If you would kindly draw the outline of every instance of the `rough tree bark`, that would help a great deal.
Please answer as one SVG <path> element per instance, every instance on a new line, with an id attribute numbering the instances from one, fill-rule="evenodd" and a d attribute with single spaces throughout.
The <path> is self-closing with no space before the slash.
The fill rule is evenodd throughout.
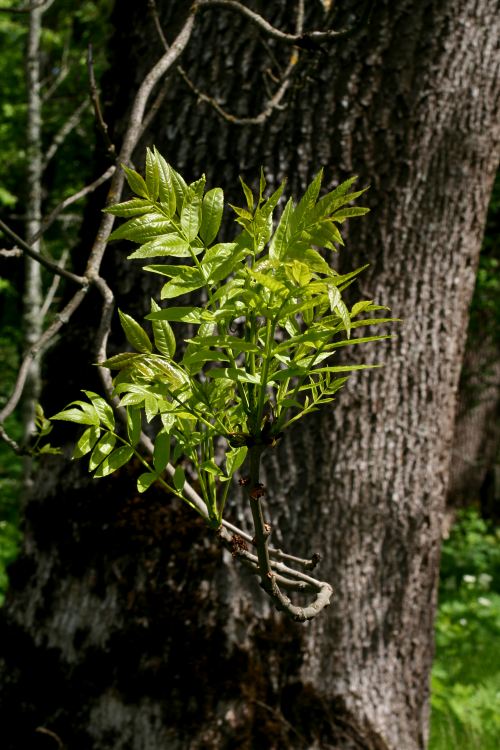
<path id="1" fill-rule="evenodd" d="M 190 176 L 206 170 L 211 184 L 235 185 L 239 173 L 252 182 L 261 162 L 274 181 L 289 176 L 289 192 L 297 192 L 322 164 L 332 183 L 354 172 L 372 186 L 366 201 L 374 211 L 349 229 L 347 264 L 370 262 L 360 289 L 404 319 L 393 342 L 368 354 L 386 367 L 352 379 L 333 407 L 305 423 L 264 460 L 274 538 L 299 554 L 322 552 L 321 577 L 331 581 L 337 593 L 332 607 L 310 625 L 295 625 L 273 612 L 252 578 L 229 558 L 188 511 L 153 491 L 140 498 L 134 494 L 133 470 L 89 486 L 81 467 L 55 460 L 41 471 L 36 494 L 26 506 L 26 549 L 12 572 L 12 592 L 2 619 L 4 737 L 15 726 L 16 747 L 55 743 L 51 731 L 68 747 L 123 750 L 201 748 L 337 748 L 341 750 L 421 750 L 427 744 L 428 690 L 440 541 L 458 382 L 470 299 L 490 188 L 498 157 L 498 6 L 490 0 L 379 0 L 368 27 L 330 47 L 301 52 L 287 106 L 258 126 L 244 128 L 221 120 L 207 102 L 197 102 L 185 83 L 172 77 L 164 109 L 146 138 Z M 291 51 L 265 41 L 237 13 L 207 10 L 182 63 L 196 84 L 238 115 L 258 112 L 267 68 L 288 63 Z M 112 78 L 116 139 L 133 89 L 151 55 L 162 51 L 142 2 L 126 15 L 117 10 Z M 93 313 L 91 303 L 63 347 L 66 358 L 81 365 L 70 379 L 53 360 L 46 400 L 58 408 L 75 396 L 75 388 L 92 385 L 81 364 L 91 348 Z M 107 272 L 125 308 L 144 309 L 150 288 L 123 264 L 119 249 L 111 251 Z M 293 2 L 247 3 L 282 27 L 293 28 Z M 163 2 L 159 5 L 166 34 L 172 38 L 186 4 Z M 310 2 L 305 16 L 308 29 L 324 23 L 322 5 Z M 247 513 L 236 497 L 230 519 L 246 523 Z M 344 2 L 337 22 L 346 21 L 358 3 Z"/>

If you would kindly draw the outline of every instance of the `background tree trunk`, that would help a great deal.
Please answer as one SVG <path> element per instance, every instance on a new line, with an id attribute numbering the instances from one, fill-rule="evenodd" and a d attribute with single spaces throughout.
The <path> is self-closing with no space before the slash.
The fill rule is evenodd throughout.
<path id="1" fill-rule="evenodd" d="M 301 52 L 287 106 L 260 126 L 243 128 L 221 121 L 207 103 L 197 102 L 184 82 L 172 76 L 164 108 L 146 138 L 190 178 L 206 170 L 210 184 L 221 184 L 234 203 L 238 173 L 253 183 L 262 162 L 272 183 L 288 175 L 288 192 L 296 194 L 323 164 L 330 184 L 356 172 L 371 188 L 365 201 L 373 210 L 368 219 L 352 223 L 341 266 L 371 262 L 357 289 L 404 319 L 393 341 L 356 357 L 384 362 L 386 368 L 352 378 L 333 406 L 305 422 L 263 461 L 275 542 L 299 554 L 322 552 L 321 574 L 337 591 L 333 606 L 315 621 L 302 627 L 275 614 L 249 574 L 234 564 L 192 514 L 154 491 L 138 498 L 134 491 L 134 469 L 90 485 L 82 467 L 54 460 L 40 472 L 37 491 L 26 507 L 25 553 L 13 569 L 11 597 L 0 627 L 4 664 L 3 727 L 16 727 L 16 746 L 40 747 L 51 738 L 36 727 L 53 730 L 68 747 L 125 750 L 194 748 L 338 748 L 342 750 L 415 750 L 426 747 L 429 676 L 441 529 L 464 333 L 490 188 L 498 156 L 498 7 L 489 0 L 379 0 L 369 26 L 323 51 Z M 182 63 L 196 84 L 238 115 L 260 110 L 267 68 L 286 64 L 292 52 L 265 41 L 240 16 L 219 9 L 205 13 Z M 148 63 L 162 51 L 142 2 L 126 15 L 117 6 L 113 61 L 107 90 L 118 139 L 131 97 Z M 107 272 L 125 309 L 145 310 L 151 282 L 132 274 L 119 249 L 110 249 Z M 81 366 L 68 377 L 53 360 L 47 402 L 59 408 L 92 382 Z M 62 349 L 72 365 L 89 357 L 95 313 L 90 305 Z M 293 3 L 248 2 L 280 27 L 293 28 Z M 169 40 L 185 14 L 185 3 L 162 3 L 160 8 Z M 320 3 L 307 3 L 307 28 L 322 26 L 325 18 Z M 230 521 L 248 522 L 243 503 L 236 496 L 229 510 Z M 344 2 L 335 25 L 345 22 L 360 3 Z"/>

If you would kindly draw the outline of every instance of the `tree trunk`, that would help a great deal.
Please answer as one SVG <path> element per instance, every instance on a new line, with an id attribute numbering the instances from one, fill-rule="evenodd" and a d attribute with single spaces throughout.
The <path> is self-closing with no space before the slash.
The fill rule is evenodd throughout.
<path id="1" fill-rule="evenodd" d="M 457 390 L 469 305 L 491 183 L 498 157 L 498 7 L 489 0 L 380 0 L 368 27 L 319 51 L 301 51 L 287 105 L 258 126 L 244 127 L 222 121 L 207 102 L 197 101 L 184 81 L 172 77 L 165 105 L 146 138 L 190 178 L 206 170 L 211 185 L 222 184 L 233 203 L 238 173 L 254 182 L 261 162 L 273 183 L 288 175 L 288 194 L 296 194 L 322 165 L 331 184 L 355 172 L 371 188 L 365 201 L 373 209 L 368 219 L 353 221 L 340 263 L 351 267 L 369 262 L 358 288 L 360 295 L 390 306 L 394 315 L 403 319 L 390 343 L 356 353 L 356 360 L 384 362 L 385 368 L 353 377 L 332 406 L 307 421 L 264 458 L 268 518 L 272 519 L 274 543 L 298 554 L 322 553 L 321 576 L 335 587 L 334 605 L 309 625 L 291 623 L 272 610 L 250 574 L 238 567 L 192 513 L 154 491 L 138 498 L 134 491 L 135 468 L 91 485 L 77 466 L 54 460 L 40 471 L 37 493 L 26 508 L 26 550 L 12 571 L 12 590 L 0 631 L 5 669 L 2 726 L 16 726 L 17 746 L 38 747 L 53 731 L 67 747 L 126 750 L 236 748 L 374 750 L 420 750 L 426 747 L 430 672 L 442 517 L 447 483 Z M 286 64 L 294 51 L 263 40 L 244 18 L 219 8 L 205 11 L 182 63 L 195 83 L 237 115 L 260 111 L 268 68 Z M 117 29 L 108 98 L 114 97 L 115 137 L 147 62 L 162 50 L 141 2 L 129 14 L 115 13 Z M 107 277 L 120 295 L 120 307 L 146 309 L 149 289 L 111 249 Z M 68 379 L 54 366 L 47 402 L 59 409 L 89 382 L 80 368 Z M 63 349 L 70 362 L 80 362 L 78 349 L 92 338 L 92 307 Z M 248 3 L 282 28 L 293 29 L 292 3 Z M 169 40 L 185 12 L 185 3 L 162 3 L 162 18 Z M 320 3 L 307 3 L 306 28 L 320 27 L 325 20 Z M 229 508 L 229 520 L 248 524 L 248 512 L 237 496 Z M 348 21 L 356 3 L 344 2 L 338 22 Z"/>
<path id="2" fill-rule="evenodd" d="M 29 11 L 29 27 L 27 49 L 26 79 L 28 96 L 27 101 L 27 167 L 26 184 L 27 190 L 26 213 L 26 236 L 36 251 L 40 253 L 41 241 L 36 238 L 41 228 L 42 210 L 42 142 L 40 76 L 41 55 L 40 46 L 42 27 L 43 8 L 37 7 Z M 42 331 L 41 309 L 42 303 L 42 280 L 40 264 L 31 258 L 26 256 L 23 296 L 23 334 L 25 351 L 29 351 L 40 336 Z M 41 386 L 40 357 L 34 357 L 31 365 L 23 397 L 22 418 L 24 439 L 27 444 L 35 430 L 35 408 L 40 396 Z M 25 484 L 29 485 L 32 462 L 30 458 L 25 458 L 24 475 Z"/>

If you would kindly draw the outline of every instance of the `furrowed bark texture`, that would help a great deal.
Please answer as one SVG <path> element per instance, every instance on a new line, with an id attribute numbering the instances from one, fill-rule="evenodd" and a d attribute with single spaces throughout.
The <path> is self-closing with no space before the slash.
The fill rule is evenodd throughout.
<path id="1" fill-rule="evenodd" d="M 37 494 L 26 508 L 26 551 L 13 570 L 11 598 L 4 614 L 0 642 L 4 651 L 4 727 L 13 725 L 25 743 L 47 742 L 38 725 L 55 732 L 68 747 L 164 750 L 207 748 L 333 748 L 341 750 L 421 750 L 426 746 L 429 676 L 441 530 L 455 409 L 455 398 L 479 246 L 498 149 L 498 6 L 489 0 L 379 0 L 368 28 L 321 51 L 301 52 L 287 106 L 259 127 L 243 128 L 221 121 L 206 103 L 197 103 L 186 85 L 172 76 L 165 106 L 144 142 L 153 143 L 189 178 L 205 170 L 212 185 L 221 183 L 234 203 L 237 174 L 254 183 L 261 162 L 272 181 L 289 176 L 288 192 L 296 194 L 322 165 L 331 184 L 356 172 L 371 188 L 365 201 L 373 209 L 368 218 L 351 222 L 341 267 L 371 263 L 358 286 L 359 295 L 389 306 L 402 321 L 392 342 L 352 354 L 349 361 L 383 361 L 385 368 L 353 377 L 334 404 L 303 424 L 262 460 L 274 543 L 300 555 L 322 553 L 321 577 L 332 582 L 337 596 L 328 611 L 304 627 L 285 620 L 273 611 L 252 577 L 221 552 L 194 515 L 153 491 L 140 499 L 133 493 L 134 468 L 90 486 L 81 467 L 54 462 L 41 473 Z M 285 67 L 291 53 L 264 39 L 237 14 L 219 10 L 204 13 L 182 63 L 195 82 L 234 114 L 245 115 L 261 111 L 268 68 Z M 122 130 L 126 109 L 148 59 L 162 50 L 146 17 L 146 3 L 136 3 L 130 14 L 116 13 L 113 72 L 115 138 Z M 123 309 L 147 309 L 148 281 L 138 280 L 118 248 L 111 251 L 106 278 L 114 279 Z M 293 3 L 247 3 L 282 28 L 293 30 Z M 76 395 L 70 388 L 89 386 L 80 369 L 69 388 L 56 373 L 48 397 L 57 409 Z M 167 38 L 172 39 L 185 11 L 184 2 L 159 4 Z M 320 3 L 307 3 L 306 28 L 318 28 L 325 22 Z M 65 345 L 78 363 L 82 342 L 93 337 L 81 320 L 77 339 Z M 249 523 L 243 500 L 233 500 L 228 520 Z M 358 5 L 340 3 L 339 27 Z M 56 687 L 44 686 L 49 673 Z"/>

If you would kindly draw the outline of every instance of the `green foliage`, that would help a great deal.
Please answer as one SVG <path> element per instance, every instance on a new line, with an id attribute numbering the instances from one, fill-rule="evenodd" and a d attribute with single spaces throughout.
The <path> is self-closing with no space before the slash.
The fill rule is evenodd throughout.
<path id="1" fill-rule="evenodd" d="M 77 445 L 77 457 L 90 452 L 89 468 L 96 477 L 106 476 L 136 455 L 148 470 L 138 478 L 138 489 L 143 492 L 158 478 L 173 493 L 181 496 L 186 476 L 179 460 L 190 462 L 196 473 L 213 527 L 219 527 L 231 478 L 244 463 L 249 446 L 273 446 L 290 425 L 331 401 L 350 373 L 373 365 L 332 364 L 338 348 L 388 338 L 376 335 L 355 338 L 351 333 L 358 328 L 389 321 L 372 316 L 382 308 L 365 299 L 348 309 L 341 294 L 362 269 L 341 276 L 328 265 L 318 248 L 333 250 L 342 242 L 339 227 L 347 217 L 365 214 L 367 209 L 348 205 L 364 191 L 351 192 L 354 177 L 319 199 L 322 175 L 318 174 L 296 206 L 290 198 L 274 230 L 273 216 L 284 189 L 284 183 L 270 196 L 265 195 L 266 182 L 262 174 L 257 196 L 242 182 L 247 207 L 232 206 L 238 230 L 232 242 L 216 241 L 224 211 L 224 195 L 219 187 L 205 192 L 205 176 L 188 185 L 157 151 L 147 151 L 145 177 L 125 167 L 127 182 L 137 197 L 105 210 L 127 220 L 111 234 L 111 240 L 130 240 L 139 246 L 128 258 L 148 260 L 160 258 L 164 263 L 144 266 L 145 270 L 167 278 L 161 290 L 161 300 L 181 300 L 181 305 L 161 307 L 153 300 L 150 315 L 153 337 L 132 317 L 120 311 L 120 322 L 133 351 L 113 356 L 101 365 L 117 371 L 113 390 L 128 411 L 128 434 L 123 436 L 112 422 L 112 412 L 96 394 L 87 393 L 90 403 L 80 400 L 53 417 L 89 426 Z M 141 413 L 162 425 L 156 440 L 152 466 L 144 461 L 136 449 Z M 174 360 L 176 341 L 171 324 L 190 323 L 191 336 L 184 339 L 181 356 Z M 172 481 L 163 478 L 170 454 L 177 465 Z M 185 297 L 196 291 L 206 302 L 198 307 Z"/>
<path id="2" fill-rule="evenodd" d="M 500 654 L 498 646 L 498 635 L 500 631 L 500 532 L 489 527 L 472 509 L 461 515 L 449 538 L 443 545 L 439 609 L 436 625 L 436 639 L 437 651 L 432 676 L 432 695 L 431 750 L 467 750 L 471 747 L 486 750 L 498 747 L 500 739 L 500 716 L 498 712 L 498 700 L 500 692 Z"/>

